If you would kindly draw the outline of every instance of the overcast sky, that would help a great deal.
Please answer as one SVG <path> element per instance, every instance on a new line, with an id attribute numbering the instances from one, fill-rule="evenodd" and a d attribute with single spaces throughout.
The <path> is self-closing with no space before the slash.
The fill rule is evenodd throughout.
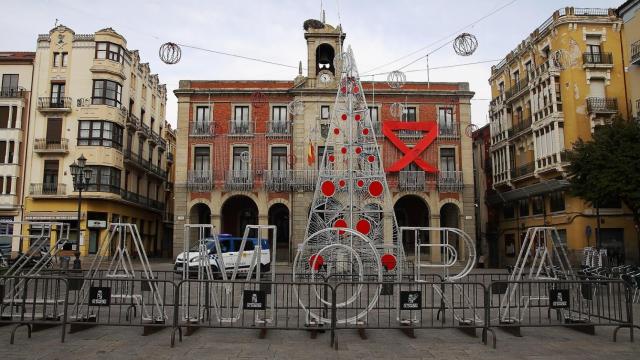
<path id="1" fill-rule="evenodd" d="M 168 88 L 167 120 L 176 125 L 176 100 L 172 91 L 181 79 L 263 79 L 292 80 L 297 74 L 297 69 L 275 66 L 189 49 L 183 49 L 182 61 L 176 65 L 166 65 L 158 59 L 158 47 L 168 41 L 253 57 L 296 66 L 301 59 L 306 64 L 306 43 L 303 36 L 302 24 L 307 19 L 320 17 L 321 0 L 257 0 L 199 1 L 195 0 L 153 1 L 111 0 L 104 2 L 60 0 L 40 1 L 3 1 L 3 19 L 0 23 L 0 51 L 35 51 L 37 34 L 49 32 L 57 19 L 77 33 L 92 33 L 104 27 L 112 27 L 127 39 L 128 48 L 140 50 L 141 60 L 150 62 L 151 69 Z M 385 1 L 323 0 L 327 23 L 335 25 L 341 23 L 347 35 L 346 44 L 352 46 L 358 67 L 362 73 L 440 41 L 415 55 L 374 71 L 376 73 L 393 70 L 405 65 L 450 40 L 449 36 L 513 0 L 482 0 L 448 1 L 404 0 Z M 434 67 L 497 59 L 501 59 L 557 9 L 565 6 L 609 8 L 619 6 L 623 0 L 575 0 L 571 3 L 559 0 L 519 0 L 465 30 L 475 35 L 479 42 L 478 50 L 470 57 L 456 56 L 450 44 L 430 55 L 430 66 Z M 431 70 L 431 81 L 467 81 L 476 94 L 472 104 L 472 121 L 480 126 L 486 123 L 490 89 L 487 81 L 492 63 Z M 426 71 L 407 72 L 407 80 L 426 81 Z M 404 70 L 426 69 L 426 61 L 422 59 Z M 375 80 L 385 80 L 386 76 L 378 75 Z"/>

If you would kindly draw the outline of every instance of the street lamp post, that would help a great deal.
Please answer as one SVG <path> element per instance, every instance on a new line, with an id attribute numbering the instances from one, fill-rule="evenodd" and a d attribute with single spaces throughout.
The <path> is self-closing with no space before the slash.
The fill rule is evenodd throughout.
<path id="1" fill-rule="evenodd" d="M 78 201 L 77 215 L 78 227 L 78 240 L 77 247 L 75 250 L 79 251 L 79 245 L 81 230 L 81 211 L 82 195 L 82 191 L 86 189 L 91 179 L 92 174 L 92 170 L 85 167 L 87 159 L 81 154 L 81 155 L 74 163 L 70 165 L 70 169 L 73 180 L 74 191 L 75 190 L 79 192 Z"/>

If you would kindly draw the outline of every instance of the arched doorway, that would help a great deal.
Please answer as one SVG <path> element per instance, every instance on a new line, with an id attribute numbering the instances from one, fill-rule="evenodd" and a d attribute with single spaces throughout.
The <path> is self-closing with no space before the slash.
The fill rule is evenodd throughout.
<path id="1" fill-rule="evenodd" d="M 247 196 L 237 195 L 239 196 L 234 196 L 225 201 L 221 210 L 221 233 L 229 234 L 240 237 L 244 235 L 245 227 L 248 225 L 254 225 L 258 224 L 258 210 L 257 206 L 253 200 Z"/>
<path id="2" fill-rule="evenodd" d="M 270 239 L 271 250 L 275 245 L 276 253 L 276 260 L 289 262 L 289 238 L 290 232 L 289 219 L 290 217 L 288 208 L 284 204 L 276 203 L 269 208 L 268 215 L 268 225 L 276 225 L 276 239 Z"/>
<path id="3" fill-rule="evenodd" d="M 416 226 L 424 227 L 429 226 L 429 221 L 430 215 L 428 206 L 423 199 L 415 195 L 405 195 L 398 200 L 394 206 L 394 211 L 399 227 L 406 226 Z M 415 255 L 415 238 L 413 233 L 407 231 L 403 233 L 402 240 L 405 253 L 410 256 Z M 423 236 L 428 237 L 420 240 L 423 244 L 429 241 L 428 236 L 429 235 L 422 231 Z M 428 247 L 423 254 L 429 256 Z"/>
<path id="4" fill-rule="evenodd" d="M 201 203 L 193 205 L 190 211 L 189 218 L 189 224 L 211 224 L 211 211 L 208 205 Z M 193 241 L 197 241 L 198 234 L 195 230 L 190 233 L 190 239 L 193 243 Z M 204 234 L 206 237 L 211 236 L 209 229 L 206 229 Z"/>
<path id="5" fill-rule="evenodd" d="M 452 203 L 447 203 L 442 206 L 440 210 L 440 226 L 442 227 L 459 228 L 459 209 L 457 205 Z M 457 235 L 449 233 L 449 244 L 453 246 L 458 253 L 458 259 L 462 255 L 461 250 L 459 246 L 460 240 Z M 441 241 L 444 242 L 445 241 L 444 234 L 441 234 Z"/>

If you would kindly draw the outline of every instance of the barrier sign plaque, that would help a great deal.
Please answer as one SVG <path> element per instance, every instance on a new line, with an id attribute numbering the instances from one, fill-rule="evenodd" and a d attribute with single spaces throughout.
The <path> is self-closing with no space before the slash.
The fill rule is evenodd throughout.
<path id="1" fill-rule="evenodd" d="M 248 290 L 244 290 L 243 297 L 243 309 L 248 310 L 266 310 L 266 300 L 265 302 L 266 296 L 265 291 Z"/>
<path id="2" fill-rule="evenodd" d="M 421 310 L 421 291 L 400 291 L 400 306 L 401 310 Z"/>
<path id="3" fill-rule="evenodd" d="M 111 287 L 90 287 L 89 292 L 89 306 L 109 306 L 111 299 Z"/>
<path id="4" fill-rule="evenodd" d="M 569 289 L 551 289 L 549 295 L 549 300 L 550 308 L 555 309 L 560 309 L 569 308 Z"/>

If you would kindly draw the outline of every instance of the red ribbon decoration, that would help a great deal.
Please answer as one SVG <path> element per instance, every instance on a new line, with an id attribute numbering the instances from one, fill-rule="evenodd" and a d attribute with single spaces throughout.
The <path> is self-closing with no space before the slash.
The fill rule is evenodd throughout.
<path id="1" fill-rule="evenodd" d="M 402 152 L 404 156 L 392 164 L 387 170 L 390 172 L 398 172 L 413 162 L 426 172 L 435 173 L 438 171 L 436 167 L 419 158 L 419 155 L 425 151 L 433 142 L 436 138 L 437 134 L 437 125 L 435 121 L 406 122 L 400 121 L 383 121 L 382 131 L 386 138 Z M 423 137 L 417 142 L 413 148 L 410 148 L 395 135 L 394 130 L 406 130 L 421 131 L 425 133 Z"/>

